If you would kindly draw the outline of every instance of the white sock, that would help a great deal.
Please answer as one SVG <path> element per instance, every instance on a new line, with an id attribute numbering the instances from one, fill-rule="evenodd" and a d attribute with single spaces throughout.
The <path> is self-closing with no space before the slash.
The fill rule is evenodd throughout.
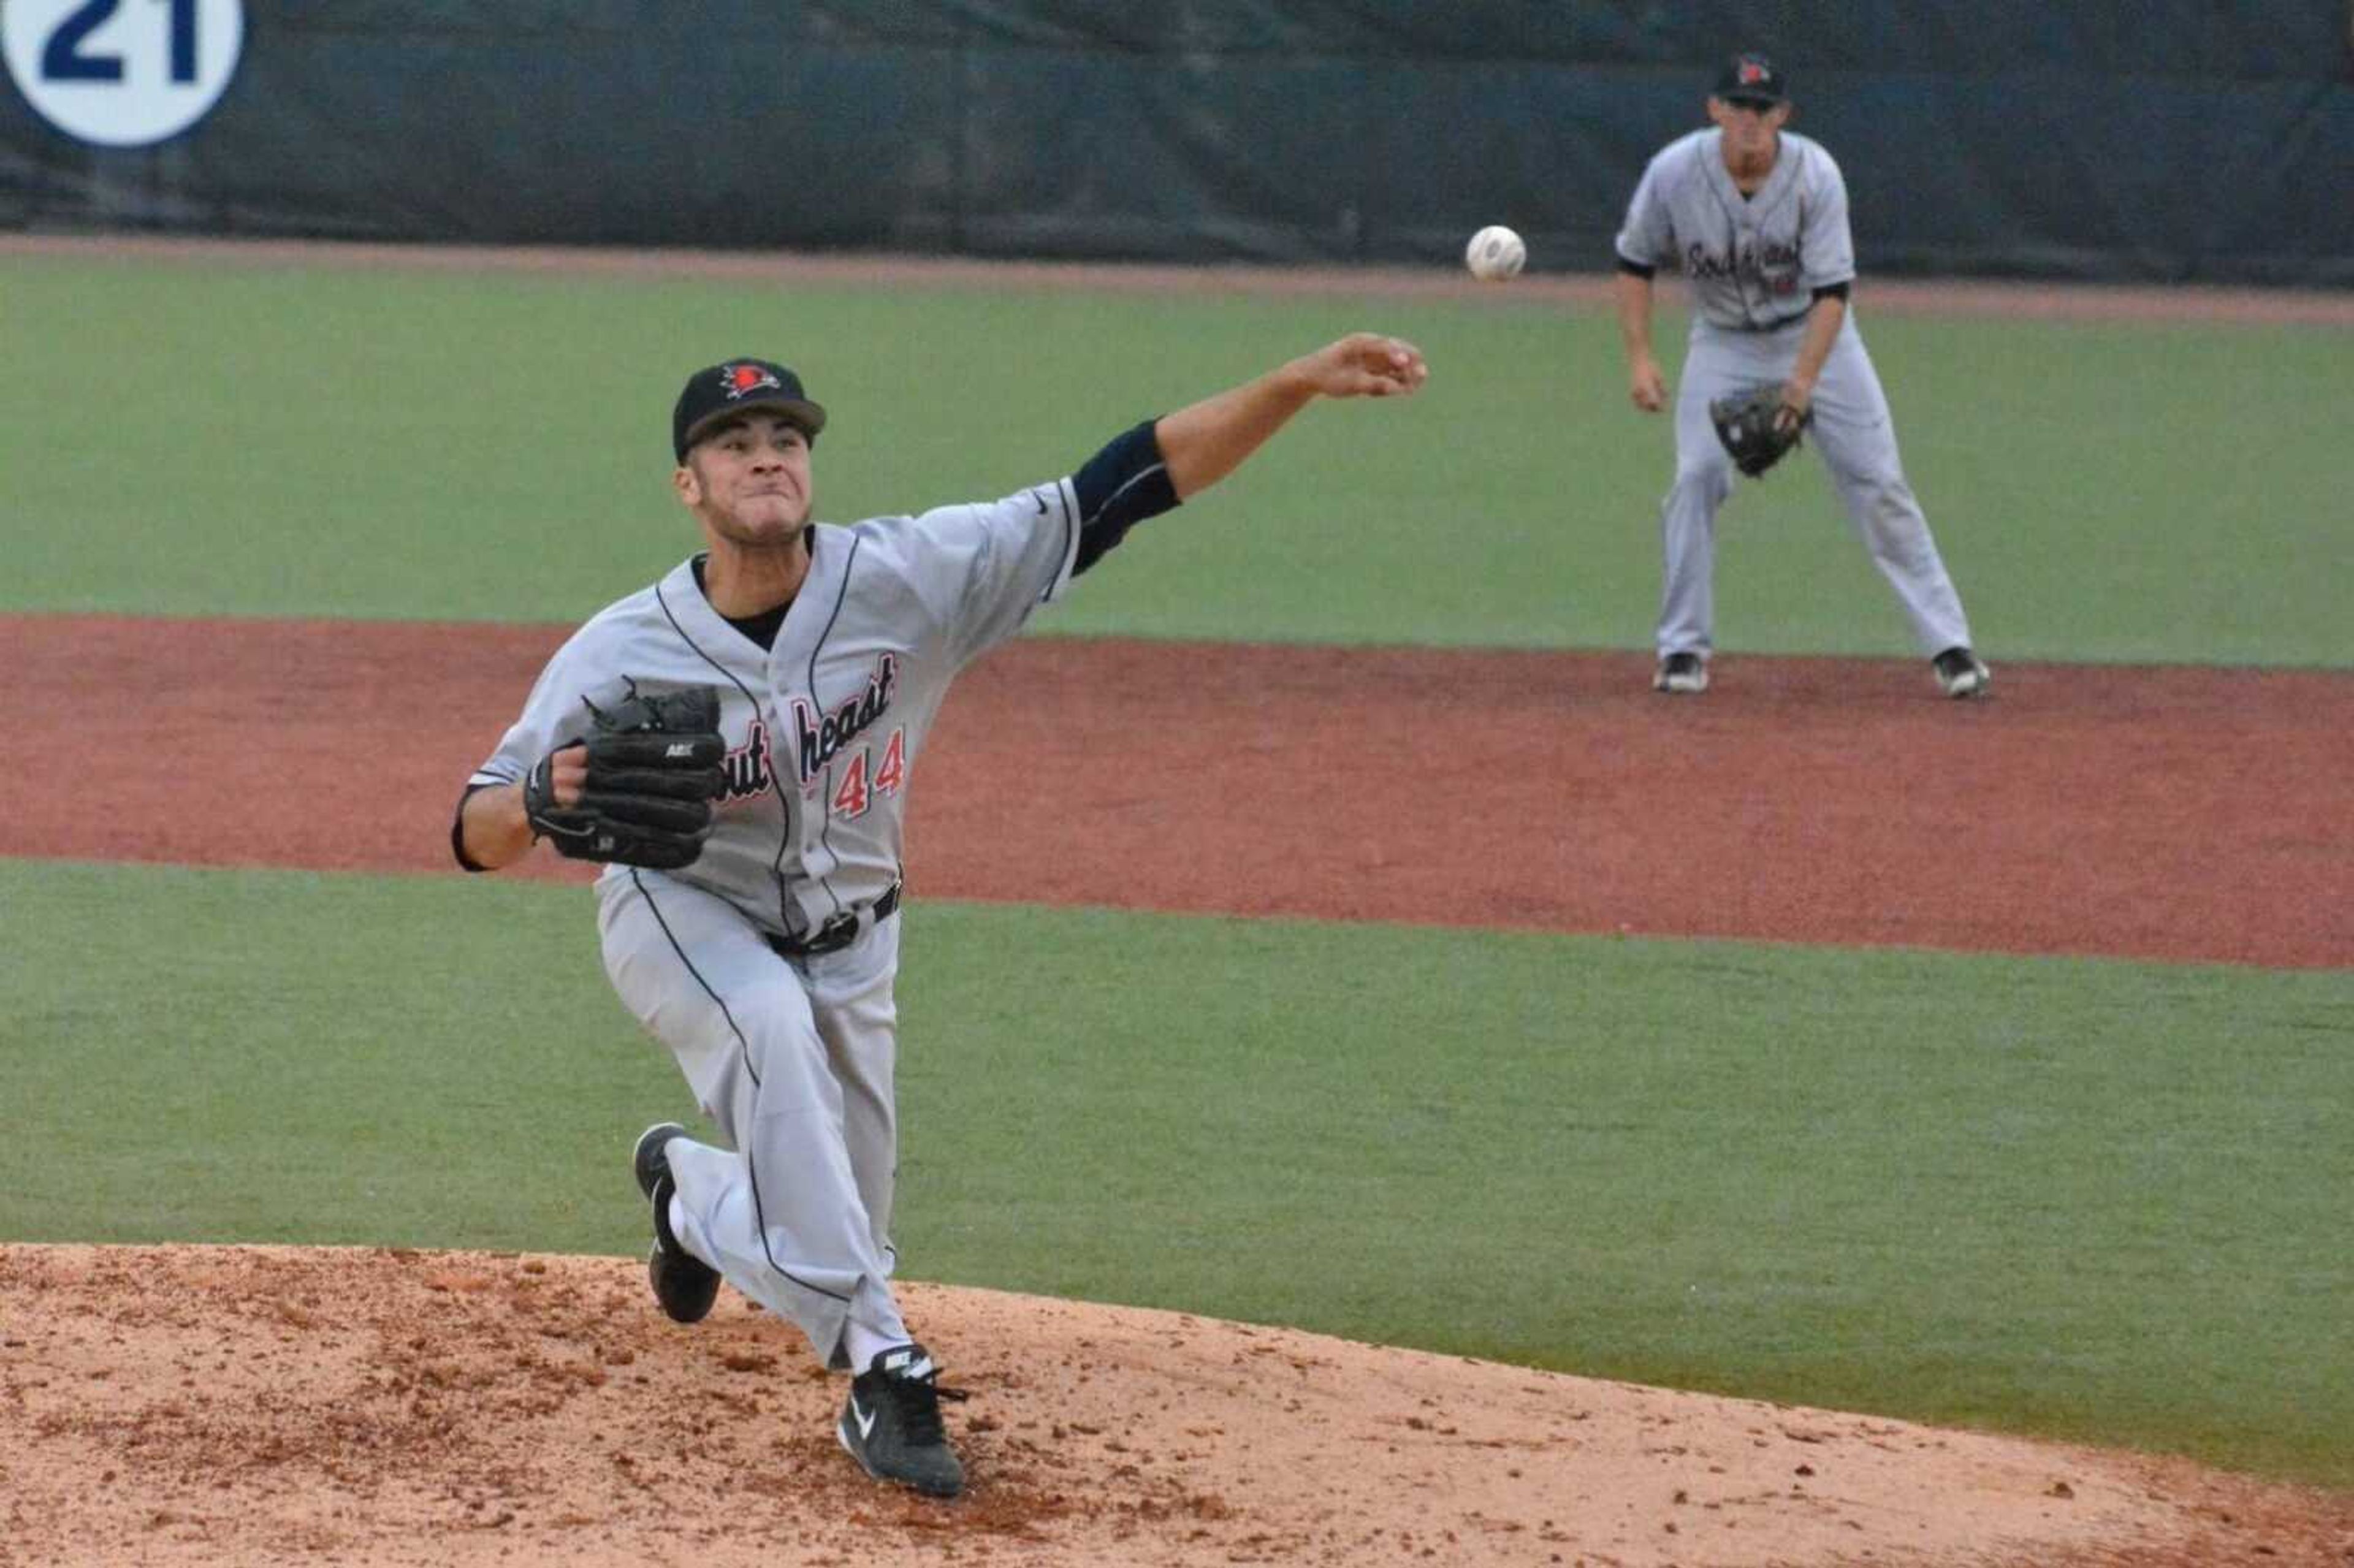
<path id="1" fill-rule="evenodd" d="M 902 1331 L 896 1334 L 883 1334 L 853 1319 L 848 1325 L 845 1335 L 846 1348 L 854 1374 L 863 1373 L 870 1369 L 875 1357 L 887 1351 L 911 1344 L 912 1340 Z"/>

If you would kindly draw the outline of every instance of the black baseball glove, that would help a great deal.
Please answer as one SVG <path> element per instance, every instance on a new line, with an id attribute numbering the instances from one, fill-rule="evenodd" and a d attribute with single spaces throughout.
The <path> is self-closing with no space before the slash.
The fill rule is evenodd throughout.
<path id="1" fill-rule="evenodd" d="M 1769 384 L 1709 403 L 1709 414 L 1718 438 L 1742 474 L 1761 477 L 1800 442 L 1805 426 L 1811 421 L 1811 409 L 1802 414 L 1784 402 L 1784 389 L 1780 384 Z"/>
<path id="2" fill-rule="evenodd" d="M 719 694 L 714 687 L 692 687 L 656 695 L 642 694 L 631 681 L 623 702 L 606 711 L 583 698 L 591 720 L 591 731 L 556 748 L 585 744 L 588 774 L 578 803 L 567 807 L 554 802 L 554 752 L 536 764 L 525 781 L 524 810 L 535 836 L 547 838 L 567 858 L 674 870 L 695 861 L 715 823 L 713 801 L 724 789 L 724 742 L 718 732 Z"/>

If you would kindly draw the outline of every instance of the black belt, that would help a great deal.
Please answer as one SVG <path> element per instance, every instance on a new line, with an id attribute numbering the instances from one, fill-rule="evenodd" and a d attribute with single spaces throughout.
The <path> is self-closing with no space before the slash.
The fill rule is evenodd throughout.
<path id="1" fill-rule="evenodd" d="M 866 929 L 895 915 L 899 904 L 902 885 L 895 882 L 882 895 L 864 909 L 854 908 L 837 912 L 803 938 L 798 939 L 764 934 L 767 943 L 780 956 L 790 959 L 822 956 L 850 947 Z"/>

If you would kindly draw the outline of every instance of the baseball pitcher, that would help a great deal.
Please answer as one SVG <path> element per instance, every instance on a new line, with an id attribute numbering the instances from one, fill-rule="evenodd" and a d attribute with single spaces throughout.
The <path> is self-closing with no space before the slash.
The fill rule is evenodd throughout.
<path id="1" fill-rule="evenodd" d="M 1705 691 L 1712 648 L 1715 517 L 1733 490 L 1734 469 L 1755 478 L 1810 433 L 1873 563 L 1895 592 L 1944 694 L 1956 698 L 1986 695 L 1991 673 L 1977 655 L 1960 601 L 1901 466 L 1887 400 L 1848 305 L 1856 270 L 1841 171 L 1821 145 L 1785 129 L 1792 111 L 1782 73 L 1761 55 L 1744 54 L 1726 66 L 1707 105 L 1715 128 L 1685 134 L 1649 161 L 1617 238 L 1618 309 L 1634 404 L 1648 413 L 1665 408 L 1668 389 L 1651 345 L 1652 277 L 1661 265 L 1681 269 L 1692 288 L 1694 313 L 1675 417 L 1676 476 L 1661 509 L 1665 578 L 1657 635 L 1656 690 L 1685 695 Z"/>
<path id="2" fill-rule="evenodd" d="M 552 658 L 512 727 L 468 781 L 451 832 L 456 858 L 471 871 L 513 864 L 540 841 L 605 867 L 596 885 L 604 967 L 622 1002 L 672 1053 L 720 1139 L 707 1143 L 666 1122 L 641 1135 L 631 1162 L 653 1223 L 648 1277 L 661 1308 L 681 1323 L 705 1317 L 722 1280 L 801 1328 L 830 1368 L 854 1373 L 835 1433 L 869 1475 L 935 1496 L 955 1496 L 964 1474 L 941 1423 L 937 1367 L 906 1324 L 890 1286 L 896 1137 L 894 1085 L 905 804 L 924 744 L 952 678 L 1115 548 L 1129 528 L 1215 483 L 1312 400 L 1411 394 L 1427 375 L 1419 351 L 1397 339 L 1360 333 L 1113 439 L 1075 471 L 996 500 L 841 525 L 812 524 L 814 445 L 827 419 L 791 369 L 748 356 L 694 373 L 673 409 L 673 492 L 700 528 L 705 549 L 588 621 Z"/>

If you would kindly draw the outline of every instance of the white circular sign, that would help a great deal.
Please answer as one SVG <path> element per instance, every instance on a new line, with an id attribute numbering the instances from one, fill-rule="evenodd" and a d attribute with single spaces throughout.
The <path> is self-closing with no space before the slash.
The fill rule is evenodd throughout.
<path id="1" fill-rule="evenodd" d="M 117 148 L 145 146 L 169 139 L 194 125 L 215 105 L 235 73 L 245 35 L 242 0 L 0 0 L 0 43 L 11 77 L 35 110 L 62 132 L 85 143 Z"/>

